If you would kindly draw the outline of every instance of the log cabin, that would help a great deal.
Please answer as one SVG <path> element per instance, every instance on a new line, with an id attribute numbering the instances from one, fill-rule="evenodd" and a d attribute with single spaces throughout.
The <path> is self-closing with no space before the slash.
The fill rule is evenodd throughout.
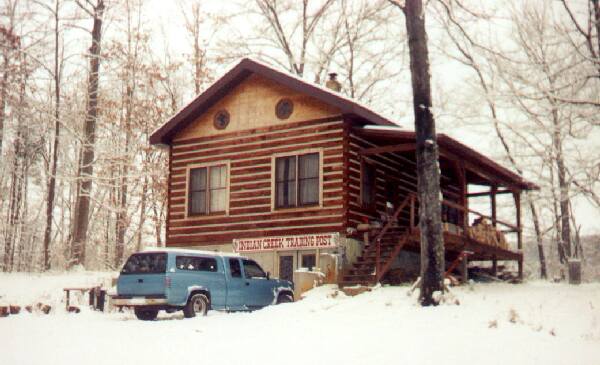
<path id="1" fill-rule="evenodd" d="M 408 270 L 418 267 L 420 242 L 414 131 L 394 123 L 360 103 L 342 95 L 334 73 L 324 88 L 252 59 L 246 57 L 150 135 L 151 144 L 168 149 L 168 211 L 166 223 L 166 246 L 238 252 L 253 258 L 275 276 L 292 281 L 294 270 L 321 270 L 328 282 L 350 285 L 380 283 L 391 270 Z M 465 273 L 469 261 L 489 261 L 495 270 L 498 261 L 515 262 L 520 276 L 523 269 L 521 209 L 521 193 L 538 187 L 471 148 L 444 134 L 438 134 L 442 193 L 442 212 L 447 266 L 459 266 Z M 511 194 L 514 202 L 514 219 L 509 222 L 497 218 L 496 197 L 501 194 Z M 470 208 L 470 198 L 489 196 L 490 213 L 486 215 Z"/>

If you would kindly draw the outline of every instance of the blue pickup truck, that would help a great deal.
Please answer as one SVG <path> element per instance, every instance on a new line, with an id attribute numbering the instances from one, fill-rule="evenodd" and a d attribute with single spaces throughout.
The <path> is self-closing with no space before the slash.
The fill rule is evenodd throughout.
<path id="1" fill-rule="evenodd" d="M 120 274 L 117 284 L 117 295 L 112 298 L 114 305 L 118 307 L 133 307 L 137 318 L 144 320 L 152 320 L 156 318 L 159 310 L 170 312 L 182 310 L 186 318 L 194 317 L 196 314 L 205 315 L 209 309 L 232 311 L 242 311 L 258 309 L 268 305 L 293 302 L 293 284 L 288 281 L 273 279 L 253 260 L 233 254 L 176 249 L 157 249 L 135 253 L 129 257 Z"/>

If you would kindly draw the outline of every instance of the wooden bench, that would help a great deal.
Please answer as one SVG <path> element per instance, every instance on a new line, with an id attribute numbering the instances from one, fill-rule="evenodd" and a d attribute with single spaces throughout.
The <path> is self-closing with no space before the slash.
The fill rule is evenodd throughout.
<path id="1" fill-rule="evenodd" d="M 89 292 L 89 305 L 98 310 L 103 311 L 104 309 L 104 300 L 106 291 L 99 286 L 95 286 L 93 287 L 77 287 L 63 288 L 63 290 L 66 294 L 66 302 L 65 307 L 67 311 L 71 311 L 70 301 L 71 291 L 80 292 L 84 294 Z"/>

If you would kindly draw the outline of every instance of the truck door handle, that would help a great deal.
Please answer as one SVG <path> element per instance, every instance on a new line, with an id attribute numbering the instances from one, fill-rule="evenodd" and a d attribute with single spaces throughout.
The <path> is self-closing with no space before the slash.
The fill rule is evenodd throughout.
<path id="1" fill-rule="evenodd" d="M 245 285 L 248 286 L 251 284 L 249 282 L 245 282 Z"/>
<path id="2" fill-rule="evenodd" d="M 138 283 L 143 283 L 143 279 L 138 279 Z"/>

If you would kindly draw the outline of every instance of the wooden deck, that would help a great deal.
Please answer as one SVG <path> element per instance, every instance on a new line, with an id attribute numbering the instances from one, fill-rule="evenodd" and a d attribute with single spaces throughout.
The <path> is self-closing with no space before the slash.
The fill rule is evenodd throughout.
<path id="1" fill-rule="evenodd" d="M 473 239 L 464 234 L 460 234 L 444 231 L 444 243 L 447 256 L 457 255 L 462 251 L 469 251 L 474 253 L 469 256 L 469 261 L 494 260 L 506 260 L 523 261 L 523 254 L 518 251 L 514 251 L 490 245 Z M 420 252 L 420 231 L 417 227 L 410 231 L 410 241 L 403 249 L 415 252 Z"/>

